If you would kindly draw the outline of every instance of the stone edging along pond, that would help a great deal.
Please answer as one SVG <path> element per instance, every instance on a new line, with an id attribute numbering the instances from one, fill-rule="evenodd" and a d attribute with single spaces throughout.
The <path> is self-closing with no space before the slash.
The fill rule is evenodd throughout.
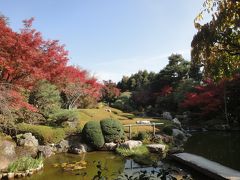
<path id="1" fill-rule="evenodd" d="M 20 178 L 33 175 L 35 173 L 43 169 L 43 163 L 39 165 L 40 166 L 34 169 L 30 169 L 25 171 L 13 172 L 0 172 L 0 179 L 9 179 Z"/>

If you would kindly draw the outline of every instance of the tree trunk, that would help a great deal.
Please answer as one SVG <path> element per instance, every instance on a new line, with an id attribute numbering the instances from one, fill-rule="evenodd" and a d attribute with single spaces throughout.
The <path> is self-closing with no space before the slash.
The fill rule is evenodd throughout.
<path id="1" fill-rule="evenodd" d="M 226 81 L 224 84 L 224 112 L 226 121 L 229 126 L 228 110 L 227 107 L 227 97 L 226 90 L 227 86 L 226 88 Z"/>

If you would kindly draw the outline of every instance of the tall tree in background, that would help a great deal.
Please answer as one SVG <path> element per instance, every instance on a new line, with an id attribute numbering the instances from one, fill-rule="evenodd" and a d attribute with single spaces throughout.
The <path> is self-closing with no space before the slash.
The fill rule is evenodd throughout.
<path id="1" fill-rule="evenodd" d="M 185 60 L 180 54 L 172 54 L 172 55 L 168 57 L 169 62 L 168 62 L 167 66 L 158 73 L 152 84 L 152 88 L 154 92 L 159 92 L 166 86 L 177 86 L 177 85 L 182 79 L 186 79 L 189 77 L 190 63 L 190 62 Z"/>
<path id="2" fill-rule="evenodd" d="M 118 89 L 116 83 L 115 83 L 110 80 L 108 81 L 103 81 L 104 84 L 102 88 L 102 100 L 108 103 L 113 103 L 120 95 L 120 89 Z"/>
<path id="3" fill-rule="evenodd" d="M 204 3 L 204 10 L 199 14 L 195 20 L 195 26 L 198 31 L 194 37 L 192 41 L 192 60 L 193 64 L 199 64 L 204 67 L 204 75 L 208 77 L 212 78 L 216 80 L 226 77 L 230 77 L 239 70 L 240 66 L 240 2 L 236 0 L 206 0 Z M 200 21 L 203 17 L 203 12 L 209 12 L 212 16 L 212 20 L 208 23 L 201 25 Z"/>
<path id="4" fill-rule="evenodd" d="M 195 26 L 198 30 L 198 33 L 194 37 L 192 41 L 192 64 L 197 65 L 203 66 L 204 76 L 211 78 L 218 81 L 224 78 L 231 78 L 234 74 L 240 70 L 240 2 L 237 0 L 206 0 L 203 5 L 204 9 L 197 17 L 195 20 Z M 212 20 L 208 23 L 202 25 L 198 22 L 203 18 L 204 11 L 212 14 Z M 224 93 L 225 115 L 228 124 L 229 123 L 227 110 L 226 83 L 224 86 Z"/>

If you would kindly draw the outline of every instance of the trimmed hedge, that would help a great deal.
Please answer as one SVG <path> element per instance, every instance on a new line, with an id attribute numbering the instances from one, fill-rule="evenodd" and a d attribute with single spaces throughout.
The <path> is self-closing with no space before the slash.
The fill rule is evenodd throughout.
<path id="1" fill-rule="evenodd" d="M 100 123 L 99 121 L 90 121 L 86 123 L 82 131 L 83 136 L 86 142 L 87 143 L 89 144 L 95 148 L 99 149 L 100 148 L 104 145 L 105 142 L 104 139 L 101 128 Z"/>
<path id="2" fill-rule="evenodd" d="M 41 143 L 45 143 L 43 144 L 50 143 L 57 143 L 61 141 L 61 140 L 65 138 L 65 133 L 63 129 L 64 128 L 55 128 L 47 126 L 39 125 L 34 125 L 23 123 L 19 123 L 21 124 L 17 124 L 17 129 L 22 132 L 31 132 L 40 142 Z"/>
<path id="3" fill-rule="evenodd" d="M 124 138 L 124 129 L 122 125 L 118 120 L 110 119 L 105 119 L 100 121 L 102 131 L 105 141 L 105 142 L 109 143 L 110 142 L 121 142 Z"/>

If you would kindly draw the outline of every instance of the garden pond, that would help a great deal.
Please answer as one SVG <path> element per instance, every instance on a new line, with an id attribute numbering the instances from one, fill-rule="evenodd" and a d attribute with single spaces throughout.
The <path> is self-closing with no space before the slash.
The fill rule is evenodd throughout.
<path id="1" fill-rule="evenodd" d="M 185 152 L 187 152 L 205 157 L 206 158 L 232 168 L 240 171 L 240 132 L 225 132 L 221 131 L 217 132 L 213 132 L 209 131 L 209 132 L 194 133 L 188 140 L 184 147 Z"/>
<path id="2" fill-rule="evenodd" d="M 115 179 L 118 177 L 127 175 L 130 176 L 141 171 L 146 171 L 150 173 L 153 169 L 159 172 L 159 168 L 155 168 L 147 166 L 142 166 L 136 163 L 131 159 L 125 159 L 118 155 L 112 152 L 103 152 L 91 152 L 79 155 L 67 154 L 69 153 L 63 154 L 58 154 L 51 157 L 45 160 L 44 165 L 44 169 L 30 177 L 26 179 L 33 180 L 44 180 L 48 179 L 55 180 L 59 179 L 64 180 L 70 180 L 68 179 L 75 180 L 88 180 L 93 179 L 97 174 L 98 170 L 97 166 L 99 165 L 98 162 L 101 162 L 102 174 L 105 177 L 110 180 Z M 76 165 L 76 167 L 73 167 L 74 171 L 67 168 L 72 166 L 72 165 Z M 169 166 L 173 166 L 170 163 Z M 83 170 L 82 167 L 86 167 Z M 127 178 L 122 178 L 125 179 Z"/>
<path id="3" fill-rule="evenodd" d="M 92 152 L 80 155 L 67 154 L 58 154 L 51 157 L 45 160 L 44 165 L 44 169 L 36 174 L 26 179 L 33 180 L 44 180 L 49 179 L 53 180 L 57 179 L 66 180 L 82 179 L 85 180 L 92 179 L 97 174 L 98 168 L 97 170 L 98 161 L 100 161 L 102 166 L 102 171 L 103 175 L 109 179 L 114 179 L 122 173 L 127 174 L 131 174 L 137 171 L 144 170 L 150 171 L 154 169 L 153 167 L 143 167 L 139 165 L 130 159 L 127 160 L 111 152 L 98 152 Z M 185 145 L 185 151 L 199 155 L 215 161 L 235 169 L 240 170 L 240 133 L 231 132 L 205 132 L 203 133 L 194 133 L 192 137 L 190 137 L 188 141 Z M 208 179 L 193 171 L 185 167 L 170 161 L 167 161 L 162 163 L 164 163 L 169 165 L 176 166 L 180 169 L 184 169 L 184 170 L 192 175 L 193 179 L 201 180 L 202 179 Z M 73 171 L 64 169 L 64 166 L 70 165 L 81 162 L 82 162 L 86 168 L 82 169 L 80 168 Z"/>

